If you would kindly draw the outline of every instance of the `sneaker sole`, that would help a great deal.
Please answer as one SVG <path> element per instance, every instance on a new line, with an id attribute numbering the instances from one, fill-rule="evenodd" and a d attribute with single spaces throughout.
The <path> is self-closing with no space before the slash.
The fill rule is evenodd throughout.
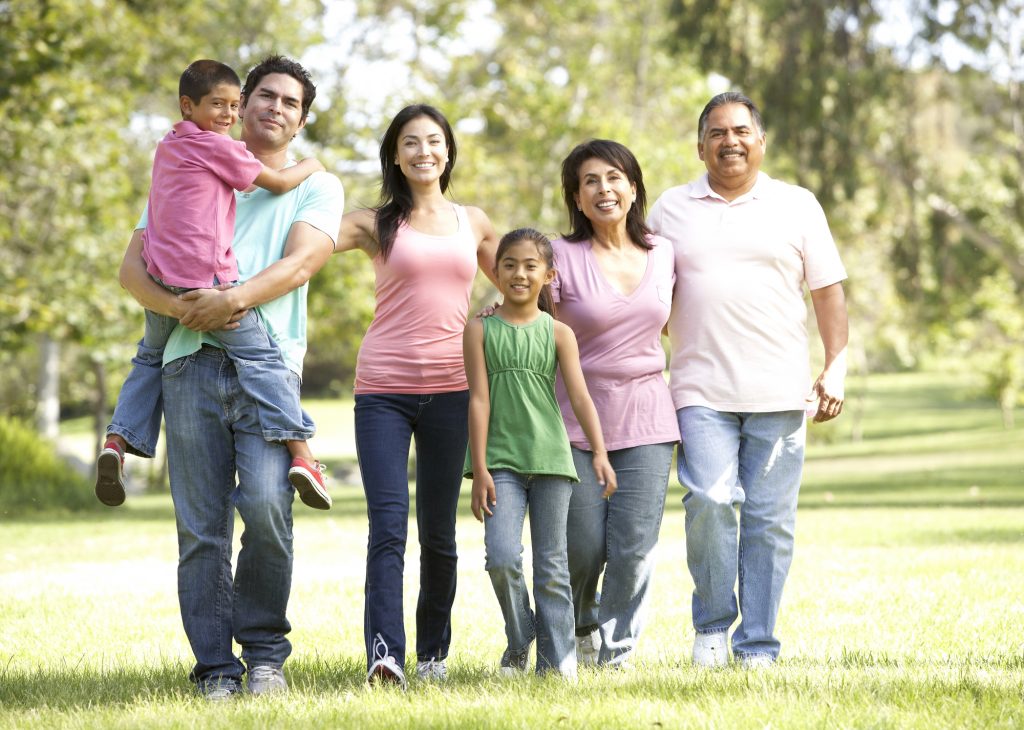
<path id="1" fill-rule="evenodd" d="M 97 478 L 95 488 L 95 493 L 100 502 L 108 506 L 120 506 L 125 500 L 125 491 L 121 475 L 121 464 L 119 456 L 115 453 L 108 451 L 103 451 L 97 459 Z"/>
<path id="2" fill-rule="evenodd" d="M 332 500 L 330 496 L 318 483 L 311 479 L 307 472 L 301 468 L 296 467 L 290 469 L 288 475 L 289 481 L 299 494 L 301 501 L 308 506 L 315 509 L 326 510 L 330 509 L 332 505 Z"/>

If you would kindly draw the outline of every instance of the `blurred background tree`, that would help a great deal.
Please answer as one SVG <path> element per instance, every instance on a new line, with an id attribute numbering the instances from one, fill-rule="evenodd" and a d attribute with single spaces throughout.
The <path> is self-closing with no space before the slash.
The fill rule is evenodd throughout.
<path id="1" fill-rule="evenodd" d="M 635 2 L 537 0 L 255 0 L 138 2 L 131 0 L 12 0 L 0 4 L 0 242 L 0 395 L 6 412 L 25 418 L 41 413 L 40 430 L 53 429 L 58 415 L 92 413 L 102 429 L 142 326 L 141 312 L 116 284 L 119 260 L 146 198 L 152 148 L 175 118 L 177 75 L 194 58 L 214 56 L 245 72 L 258 58 L 275 51 L 303 59 L 313 70 L 320 92 L 298 150 L 319 156 L 345 184 L 347 209 L 375 204 L 379 185 L 378 140 L 392 115 L 408 102 L 425 101 L 439 106 L 455 124 L 460 150 L 452 188 L 455 199 L 484 208 L 499 231 L 529 223 L 553 234 L 566 228 L 558 166 L 570 147 L 589 137 L 612 137 L 629 145 L 643 165 L 649 199 L 704 172 L 696 153 L 696 116 L 711 94 L 733 87 L 750 95 L 764 110 L 769 142 L 765 171 L 812 189 L 823 203 L 849 271 L 853 363 L 861 372 L 915 368 L 953 362 L 983 373 L 1008 425 L 1024 391 L 1024 356 L 1020 314 L 1024 309 L 1024 130 L 1020 90 L 1024 0 L 961 3 L 936 0 L 639 0 Z M 310 285 L 311 328 L 304 387 L 306 395 L 349 392 L 358 344 L 372 314 L 372 268 L 364 256 L 336 256 Z M 475 300 L 484 302 L 494 294 L 481 278 Z"/>

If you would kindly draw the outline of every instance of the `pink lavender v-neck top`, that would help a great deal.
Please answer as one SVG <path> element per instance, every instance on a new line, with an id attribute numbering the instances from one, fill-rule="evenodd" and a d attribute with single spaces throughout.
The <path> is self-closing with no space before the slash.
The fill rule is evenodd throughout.
<path id="1" fill-rule="evenodd" d="M 664 374 L 666 358 L 661 342 L 661 332 L 669 318 L 675 278 L 673 248 L 668 240 L 654 235 L 650 240 L 654 247 L 648 252 L 646 270 L 637 288 L 628 294 L 619 293 L 605 278 L 593 254 L 590 241 L 570 242 L 560 239 L 553 242 L 557 275 L 551 288 L 558 318 L 574 331 L 579 347 L 581 364 L 588 390 L 598 412 L 607 450 L 679 441 L 678 425 L 669 389 Z M 590 445 L 572 410 L 561 375 L 556 380 L 556 392 L 571 444 L 590 451 Z"/>
<path id="2" fill-rule="evenodd" d="M 422 233 L 404 224 L 399 229 L 387 261 L 378 254 L 374 259 L 376 304 L 374 318 L 362 342 L 357 359 L 354 391 L 357 395 L 375 393 L 425 394 L 449 392 L 468 389 L 462 350 L 463 331 L 466 325 L 472 285 L 477 267 L 477 244 L 465 207 L 455 205 L 458 230 L 450 235 L 438 236 Z"/>

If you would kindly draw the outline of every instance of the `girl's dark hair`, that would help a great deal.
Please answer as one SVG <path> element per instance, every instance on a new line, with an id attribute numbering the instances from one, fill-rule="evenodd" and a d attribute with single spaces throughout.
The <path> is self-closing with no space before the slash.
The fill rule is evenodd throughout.
<path id="1" fill-rule="evenodd" d="M 594 139 L 577 145 L 562 162 L 562 177 L 563 193 L 569 217 L 571 231 L 563 236 L 566 241 L 576 242 L 592 239 L 594 231 L 590 220 L 578 209 L 574 196 L 580 189 L 579 171 L 585 161 L 595 158 L 602 160 L 620 170 L 636 188 L 636 199 L 627 214 L 626 225 L 628 235 L 635 244 L 645 249 L 654 248 L 647 240 L 652 233 L 646 222 L 646 194 L 640 166 L 632 152 L 625 146 L 612 140 Z"/>
<path id="2" fill-rule="evenodd" d="M 513 230 L 505 234 L 500 240 L 495 255 L 495 266 L 500 265 L 501 258 L 511 246 L 526 241 L 534 244 L 549 270 L 554 268 L 554 256 L 552 244 L 548 237 L 533 228 L 524 227 Z M 554 299 L 551 294 L 549 285 L 545 284 L 541 290 L 538 302 L 539 310 L 546 312 L 552 316 L 556 315 Z"/>
<path id="3" fill-rule="evenodd" d="M 428 117 L 442 129 L 446 140 L 448 161 L 440 179 L 440 189 L 443 194 L 447 189 L 457 153 L 456 144 L 451 126 L 443 114 L 434 107 L 424 104 L 416 104 L 405 107 L 394 117 L 382 139 L 380 147 L 380 158 L 382 178 L 380 198 L 376 211 L 375 230 L 382 258 L 387 260 L 398 229 L 403 222 L 407 221 L 413 206 L 412 194 L 407 181 L 399 166 L 395 164 L 400 132 L 406 123 L 420 117 Z"/>

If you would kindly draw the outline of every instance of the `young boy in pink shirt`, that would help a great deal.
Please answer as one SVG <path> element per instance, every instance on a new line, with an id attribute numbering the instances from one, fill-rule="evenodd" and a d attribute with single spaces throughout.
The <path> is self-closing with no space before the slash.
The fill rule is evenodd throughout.
<path id="1" fill-rule="evenodd" d="M 255 185 L 276 194 L 287 193 L 323 167 L 316 159 L 307 159 L 279 171 L 266 166 L 228 133 L 239 117 L 241 88 L 239 77 L 229 66 L 213 60 L 199 60 L 189 65 L 179 80 L 179 101 L 182 118 L 159 144 L 155 155 L 143 242 L 143 255 L 149 274 L 157 283 L 175 293 L 237 282 L 238 270 L 231 247 L 235 218 L 235 190 L 243 191 Z M 324 483 L 323 466 L 313 458 L 306 441 L 315 431 L 300 407 L 297 382 L 256 310 L 249 310 L 235 328 L 209 333 L 220 343 L 234 362 L 242 388 L 256 401 L 262 432 L 267 441 L 284 441 L 293 457 L 288 476 L 305 505 L 327 510 L 332 504 Z M 108 437 L 97 461 L 96 497 L 111 507 L 124 502 L 123 460 L 126 451 L 152 457 L 158 435 L 162 406 L 160 394 L 153 394 L 136 372 L 137 368 L 157 366 L 177 319 L 146 310 L 146 328 L 133 369 L 122 387 Z"/>

